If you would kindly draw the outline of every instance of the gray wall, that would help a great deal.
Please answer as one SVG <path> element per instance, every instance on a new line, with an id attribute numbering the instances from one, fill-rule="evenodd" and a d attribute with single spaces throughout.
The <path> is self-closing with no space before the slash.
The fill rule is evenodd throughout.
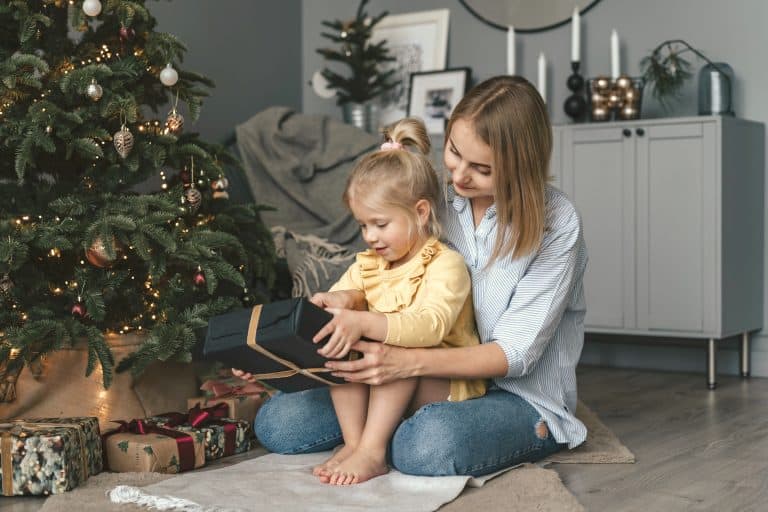
<path id="1" fill-rule="evenodd" d="M 206 141 L 220 141 L 233 131 L 234 127 L 266 107 L 278 104 L 301 109 L 302 57 L 301 24 L 302 6 L 300 0 L 233 0 L 221 1 L 199 0 L 177 0 L 170 2 L 149 2 L 147 6 L 158 20 L 157 30 L 175 34 L 189 48 L 182 67 L 200 73 L 215 81 L 217 86 L 204 102 L 201 117 L 191 129 L 200 132 Z M 165 116 L 165 110 L 159 114 Z"/>
<path id="2" fill-rule="evenodd" d="M 582 18 L 582 69 L 586 77 L 610 73 L 609 38 L 612 27 L 618 31 L 621 39 L 622 71 L 637 75 L 641 58 L 666 39 L 681 38 L 695 46 L 712 60 L 729 62 L 735 72 L 734 106 L 738 116 L 763 122 L 768 121 L 768 96 L 765 92 L 768 81 L 768 66 L 764 65 L 763 53 L 768 46 L 768 31 L 764 28 L 768 15 L 768 3 L 763 0 L 603 0 Z M 470 66 L 475 79 L 481 80 L 505 72 L 506 34 L 477 21 L 457 0 L 370 0 L 369 14 L 387 10 L 394 14 L 448 7 L 450 11 L 448 66 Z M 583 361 L 611 365 L 704 371 L 705 358 L 704 344 L 681 346 L 668 340 L 660 344 L 624 344 L 615 339 L 608 342 L 590 341 L 584 351 Z M 548 78 L 551 117 L 555 123 L 565 123 L 568 119 L 562 111 L 562 104 L 568 92 L 564 84 L 570 71 L 570 24 L 550 31 L 534 34 L 517 34 L 517 67 L 520 74 L 536 82 L 538 53 L 544 51 L 549 61 Z M 321 20 L 353 18 L 358 0 L 303 0 L 303 83 L 307 82 L 313 71 L 323 67 L 323 59 L 314 51 L 328 42 L 320 37 Z M 697 115 L 697 92 L 695 75 L 686 85 L 682 101 L 669 112 L 664 112 L 647 94 L 644 99 L 643 117 Z M 303 109 L 309 113 L 322 113 L 340 117 L 334 101 L 320 99 L 306 85 L 303 89 Z M 768 336 L 761 334 L 755 338 L 753 345 L 753 374 L 768 376 Z M 737 355 L 733 343 L 723 343 L 719 367 L 723 373 L 736 373 Z M 702 63 L 689 53 L 695 72 Z"/>

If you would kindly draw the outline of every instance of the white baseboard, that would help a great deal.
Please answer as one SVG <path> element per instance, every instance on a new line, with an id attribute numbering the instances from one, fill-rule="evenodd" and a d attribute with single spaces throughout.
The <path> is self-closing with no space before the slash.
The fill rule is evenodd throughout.
<path id="1" fill-rule="evenodd" d="M 592 341 L 588 335 L 580 362 L 586 364 L 614 367 L 653 369 L 668 371 L 701 372 L 704 380 L 706 372 L 706 357 L 707 353 L 705 340 L 695 344 L 682 346 L 672 343 L 668 344 L 661 342 L 650 344 L 631 343 L 631 338 L 621 338 L 614 341 Z M 726 341 L 719 344 L 717 355 L 717 374 L 738 375 L 740 371 L 739 342 Z M 757 377 L 768 377 L 768 335 L 753 335 L 751 339 L 751 375 Z"/>

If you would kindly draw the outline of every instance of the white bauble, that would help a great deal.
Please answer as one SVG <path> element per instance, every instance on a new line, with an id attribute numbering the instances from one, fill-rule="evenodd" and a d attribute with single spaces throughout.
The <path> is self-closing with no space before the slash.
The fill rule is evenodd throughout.
<path id="1" fill-rule="evenodd" d="M 102 6 L 100 0 L 84 0 L 82 8 L 86 15 L 91 16 L 98 16 L 102 10 Z"/>
<path id="2" fill-rule="evenodd" d="M 320 71 L 315 71 L 311 79 L 311 85 L 314 92 L 320 97 L 326 99 L 332 98 L 336 95 L 336 91 L 329 87 L 329 83 Z"/>
<path id="3" fill-rule="evenodd" d="M 172 64 L 168 64 L 160 73 L 160 81 L 166 86 L 172 86 L 176 84 L 178 80 L 178 74 L 176 70 L 170 65 Z"/>

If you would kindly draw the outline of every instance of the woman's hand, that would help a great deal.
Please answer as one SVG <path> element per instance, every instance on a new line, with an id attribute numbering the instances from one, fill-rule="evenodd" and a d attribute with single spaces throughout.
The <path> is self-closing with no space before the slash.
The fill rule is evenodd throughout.
<path id="1" fill-rule="evenodd" d="M 326 361 L 325 366 L 334 370 L 332 375 L 343 378 L 347 381 L 376 385 L 385 384 L 400 379 L 418 376 L 414 356 L 424 350 L 436 350 L 434 349 L 419 349 L 398 347 L 375 342 L 358 341 L 350 349 L 360 351 L 363 357 L 353 361 Z"/>
<path id="2" fill-rule="evenodd" d="M 309 301 L 322 308 L 331 308 L 342 309 L 359 310 L 363 311 L 367 310 L 367 304 L 363 292 L 356 290 L 345 290 L 341 291 L 315 293 Z"/>
<path id="3" fill-rule="evenodd" d="M 250 383 L 256 383 L 257 381 L 255 377 L 252 374 L 239 369 L 232 368 L 232 374 L 237 377 Z"/>
<path id="4" fill-rule="evenodd" d="M 361 312 L 346 309 L 328 308 L 326 309 L 333 314 L 334 318 L 319 330 L 313 338 L 313 343 L 318 343 L 330 334 L 330 338 L 326 344 L 318 350 L 318 353 L 324 357 L 334 359 L 345 357 L 349 352 L 352 346 L 359 341 L 363 333 L 362 323 L 363 323 Z"/>

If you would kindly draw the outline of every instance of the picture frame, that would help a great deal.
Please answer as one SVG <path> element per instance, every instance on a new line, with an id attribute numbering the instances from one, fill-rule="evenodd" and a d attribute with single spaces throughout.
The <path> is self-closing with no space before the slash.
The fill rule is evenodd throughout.
<path id="1" fill-rule="evenodd" d="M 467 91 L 471 76 L 471 71 L 469 67 L 460 67 L 438 71 L 416 72 L 410 75 L 409 94 L 407 110 L 407 115 L 422 118 L 429 134 L 443 134 L 448 120 L 455 106 Z"/>
<path id="2" fill-rule="evenodd" d="M 449 9 L 436 9 L 438 10 L 423 11 L 385 16 L 374 28 L 371 38 L 371 43 L 375 44 L 383 40 L 387 40 L 387 48 L 395 60 L 381 67 L 385 70 L 396 69 L 395 78 L 401 81 L 398 86 L 382 95 L 380 107 L 380 122 L 383 127 L 406 116 L 409 96 L 410 78 L 411 73 L 416 72 L 442 70 L 446 67 L 449 19 L 450 13 Z"/>

